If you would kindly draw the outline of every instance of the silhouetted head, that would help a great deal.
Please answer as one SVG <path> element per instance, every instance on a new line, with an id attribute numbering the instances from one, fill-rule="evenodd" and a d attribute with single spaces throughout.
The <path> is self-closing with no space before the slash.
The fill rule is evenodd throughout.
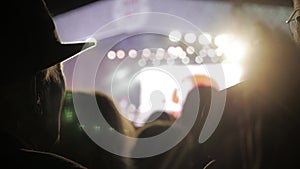
<path id="1" fill-rule="evenodd" d="M 52 17 L 43 0 L 39 0 L 29 3 L 24 1 L 12 2 L 7 2 L 7 8 L 14 11 L 1 11 L 1 18 L 5 25 L 3 30 L 6 41 L 3 45 L 5 60 L 0 68 L 1 82 L 1 96 L 0 100 L 1 104 L 1 129 L 17 138 L 27 146 L 44 149 L 48 149 L 55 141 L 58 137 L 59 131 L 59 115 L 61 107 L 61 103 L 64 96 L 65 84 L 64 77 L 60 63 L 65 60 L 78 54 L 84 49 L 91 46 L 91 43 L 71 43 L 67 44 L 60 42 Z"/>
<path id="2" fill-rule="evenodd" d="M 154 111 L 148 118 L 146 122 L 153 122 L 157 120 L 167 121 L 170 122 L 171 122 L 175 119 L 172 117 L 173 116 L 164 111 L 158 110 L 156 111 Z"/>
<path id="3" fill-rule="evenodd" d="M 123 168 L 130 167 L 130 159 L 116 155 L 106 150 L 97 144 L 97 142 L 92 138 L 104 137 L 111 133 L 113 129 L 124 135 L 133 137 L 135 134 L 134 128 L 131 122 L 123 116 L 119 110 L 118 106 L 110 96 L 100 91 L 95 92 L 85 91 L 73 91 L 67 90 L 66 97 L 64 101 L 61 122 L 62 120 L 61 138 L 57 143 L 53 151 L 64 156 L 79 162 L 90 168 Z M 118 150 L 130 148 L 124 140 L 122 145 L 114 145 Z M 105 126 L 99 118 L 100 114 L 101 114 L 109 125 L 109 127 Z M 107 140 L 112 142 L 117 140 Z"/>

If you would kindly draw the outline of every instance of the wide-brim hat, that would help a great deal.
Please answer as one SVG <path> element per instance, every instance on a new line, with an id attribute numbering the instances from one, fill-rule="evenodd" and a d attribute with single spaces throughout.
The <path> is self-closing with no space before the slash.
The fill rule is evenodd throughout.
<path id="1" fill-rule="evenodd" d="M 33 73 L 40 70 L 48 68 L 54 65 L 71 58 L 90 48 L 95 45 L 95 42 L 82 41 L 78 42 L 61 42 L 57 33 L 55 24 L 51 15 L 51 11 L 49 11 L 45 2 L 41 0 L 36 0 L 34 1 L 14 1 L 8 2 L 8 8 L 11 9 L 6 11 L 2 10 L 2 27 L 4 28 L 3 35 L 6 39 L 2 48 L 4 52 L 3 63 L 0 70 L 2 78 L 2 80 L 13 79 L 13 76 L 19 76 L 23 74 Z"/>

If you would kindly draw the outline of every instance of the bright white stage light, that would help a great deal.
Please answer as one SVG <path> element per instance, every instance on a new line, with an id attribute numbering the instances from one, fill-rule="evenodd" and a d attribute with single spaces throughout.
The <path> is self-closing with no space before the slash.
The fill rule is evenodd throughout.
<path id="1" fill-rule="evenodd" d="M 115 52 L 111 50 L 111 52 L 110 50 L 107 54 L 107 57 L 111 60 L 115 59 L 116 57 L 116 53 Z"/>

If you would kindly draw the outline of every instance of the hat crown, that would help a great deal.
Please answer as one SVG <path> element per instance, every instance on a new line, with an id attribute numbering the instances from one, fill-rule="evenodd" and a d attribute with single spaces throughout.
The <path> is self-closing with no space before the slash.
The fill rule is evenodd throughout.
<path id="1" fill-rule="evenodd" d="M 35 0 L 30 2 L 26 1 L 17 1 L 19 2 L 12 1 L 8 2 L 8 7 L 13 10 L 8 12 L 3 10 L 2 12 L 4 27 L 4 36 L 6 36 L 5 50 L 5 58 L 6 62 L 0 68 L 0 74 L 3 80 L 15 78 L 13 76 L 17 75 L 17 77 L 23 74 L 34 73 L 37 71 L 44 69 L 59 63 L 81 52 L 84 47 L 90 47 L 91 45 L 84 46 L 88 43 L 83 42 L 77 43 L 61 44 L 57 36 L 56 31 L 55 24 L 49 10 L 43 0 Z"/>

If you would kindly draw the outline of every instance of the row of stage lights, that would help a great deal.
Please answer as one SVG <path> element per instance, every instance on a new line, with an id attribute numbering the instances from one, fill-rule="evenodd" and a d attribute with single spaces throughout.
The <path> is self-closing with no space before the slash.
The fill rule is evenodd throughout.
<path id="1" fill-rule="evenodd" d="M 160 48 L 155 49 L 145 48 L 139 51 L 131 49 L 127 52 L 121 49 L 116 51 L 110 50 L 107 54 L 107 58 L 111 60 L 118 59 L 123 59 L 127 57 L 132 58 L 136 58 L 140 56 L 138 63 L 140 66 L 144 66 L 150 61 L 154 65 L 159 65 L 163 60 L 168 64 L 174 64 L 177 59 L 181 60 L 182 64 L 188 64 L 192 62 L 199 64 L 207 62 L 218 63 L 224 61 L 235 62 L 239 62 L 244 56 L 246 52 L 247 47 L 245 43 L 244 43 L 236 37 L 230 34 L 222 34 L 218 35 L 213 38 L 210 34 L 206 33 L 201 34 L 197 37 L 197 35 L 193 33 L 187 33 L 183 36 L 179 31 L 173 31 L 169 33 L 169 41 L 174 42 L 184 41 L 186 45 L 185 50 L 180 46 L 170 46 L 166 49 Z M 194 46 L 200 44 L 203 48 L 198 51 L 197 52 Z M 199 44 L 196 43 L 197 39 Z"/>

